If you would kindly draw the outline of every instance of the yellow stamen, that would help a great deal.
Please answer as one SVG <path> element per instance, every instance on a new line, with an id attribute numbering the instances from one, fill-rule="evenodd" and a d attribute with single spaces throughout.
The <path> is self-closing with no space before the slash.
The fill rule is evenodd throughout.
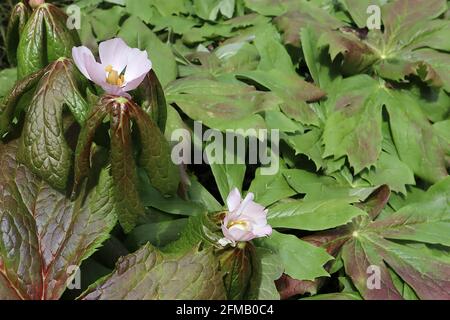
<path id="1" fill-rule="evenodd" d="M 119 73 L 115 70 L 113 68 L 111 65 L 108 65 L 105 69 L 105 70 L 108 74 L 106 80 L 109 84 L 117 86 L 122 86 L 124 83 L 125 82 L 124 75 L 120 75 L 119 77 Z"/>
<path id="2" fill-rule="evenodd" d="M 228 228 L 235 227 L 236 227 L 242 230 L 247 230 L 248 228 L 248 223 L 246 221 L 242 220 L 238 220 L 234 221 L 231 221 L 227 226 Z"/>

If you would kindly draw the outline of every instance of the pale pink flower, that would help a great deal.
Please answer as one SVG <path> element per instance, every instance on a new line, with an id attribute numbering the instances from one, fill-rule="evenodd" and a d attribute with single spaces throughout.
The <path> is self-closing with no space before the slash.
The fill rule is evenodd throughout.
<path id="1" fill-rule="evenodd" d="M 228 210 L 222 223 L 222 231 L 224 235 L 224 238 L 220 239 L 218 243 L 225 247 L 228 243 L 235 247 L 236 242 L 242 242 L 249 241 L 253 239 L 271 235 L 272 231 L 271 226 L 267 224 L 267 212 L 269 211 L 262 206 L 254 202 L 254 193 L 248 193 L 244 200 L 237 188 L 234 188 L 227 197 L 227 202 Z"/>
<path id="2" fill-rule="evenodd" d="M 92 52 L 86 46 L 72 48 L 72 56 L 77 67 L 84 76 L 101 87 L 109 94 L 130 98 L 130 95 L 126 92 L 136 89 L 144 79 L 146 75 L 152 68 L 152 64 L 146 51 L 142 51 L 136 48 L 130 48 L 121 38 L 116 38 L 100 43 L 99 48 L 100 63 L 96 61 Z"/>

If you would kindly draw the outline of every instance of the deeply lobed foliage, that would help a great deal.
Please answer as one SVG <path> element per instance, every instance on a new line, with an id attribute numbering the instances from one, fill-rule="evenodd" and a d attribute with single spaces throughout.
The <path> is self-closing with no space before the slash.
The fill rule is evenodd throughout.
<path id="1" fill-rule="evenodd" d="M 80 79 L 67 53 L 78 40 L 72 33 L 63 46 L 55 47 L 36 65 L 20 56 L 33 44 L 21 37 L 10 56 L 11 68 L 0 71 L 0 130 L 4 140 L 0 147 L 0 299 L 56 299 L 60 298 L 107 299 L 243 299 L 306 298 L 317 299 L 450 299 L 450 179 L 448 173 L 450 150 L 450 54 L 450 28 L 448 0 L 310 0 L 138 0 L 80 0 L 75 2 L 81 10 L 80 42 L 94 49 L 97 42 L 117 36 L 150 54 L 154 70 L 134 95 L 137 104 L 129 102 L 125 119 L 114 113 L 114 101 Z M 280 168 L 275 175 L 262 175 L 261 165 L 241 164 L 189 165 L 176 194 L 165 196 L 177 188 L 179 169 L 171 164 L 167 141 L 175 130 L 183 127 L 193 133 L 193 120 L 222 133 L 229 129 L 279 129 L 281 141 L 279 156 Z M 226 249 L 217 244 L 222 235 L 219 227 L 228 193 L 234 188 L 255 193 L 255 201 L 269 208 L 268 222 L 276 229 L 270 237 Z M 371 3 L 381 7 L 382 29 L 368 30 L 366 9 Z M 82 283 L 81 290 L 66 290 L 69 266 L 81 267 Z M 367 280 L 374 265 L 380 273 L 381 288 L 370 289 Z M 28 35 L 42 32 L 28 25 Z M 16 71 L 14 64 L 26 61 Z"/>

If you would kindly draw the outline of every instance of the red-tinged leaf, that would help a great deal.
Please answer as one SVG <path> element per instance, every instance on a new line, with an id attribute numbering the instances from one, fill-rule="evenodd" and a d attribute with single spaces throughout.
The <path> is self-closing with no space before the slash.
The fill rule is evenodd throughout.
<path id="1" fill-rule="evenodd" d="M 376 221 L 369 226 L 370 229 L 376 232 L 385 238 L 392 239 L 418 241 L 433 244 L 439 244 L 450 247 L 450 211 L 450 178 L 447 178 L 431 187 L 426 193 L 426 197 L 417 202 L 413 203 L 402 208 L 394 214 L 380 221 Z"/>
<path id="2" fill-rule="evenodd" d="M 196 247 L 183 254 L 165 254 L 148 244 L 134 253 L 120 259 L 117 264 L 114 272 L 89 288 L 81 298 L 85 300 L 172 300 L 176 299 L 189 300 L 214 300 L 225 299 L 225 290 L 223 285 L 222 274 L 211 250 L 198 251 Z"/>
<path id="3" fill-rule="evenodd" d="M 252 80 L 269 89 L 285 102 L 281 106 L 282 111 L 288 116 L 305 124 L 313 124 L 318 125 L 319 121 L 317 115 L 314 110 L 307 102 L 313 102 L 325 97 L 326 93 L 311 83 L 307 82 L 295 73 L 287 73 L 276 69 L 274 69 L 267 71 L 257 70 L 237 73 L 238 77 Z"/>
<path id="4" fill-rule="evenodd" d="M 400 82 L 407 82 L 406 77 L 411 76 L 416 76 L 422 81 L 433 87 L 440 87 L 444 84 L 439 74 L 426 60 L 414 61 L 410 56 L 408 60 L 403 60 L 399 59 L 391 60 L 389 59 L 381 61 L 375 68 L 375 69 L 380 76 L 384 78 Z"/>
<path id="5" fill-rule="evenodd" d="M 131 119 L 137 124 L 137 128 L 140 136 L 141 148 L 139 158 L 139 164 L 145 169 L 152 184 L 156 188 L 164 195 L 174 194 L 177 190 L 180 181 L 179 170 L 173 162 L 171 158 L 171 150 L 168 142 L 161 131 L 155 123 L 143 109 L 131 102 L 130 115 Z"/>
<path id="6" fill-rule="evenodd" d="M 366 168 L 375 165 L 381 152 L 382 134 L 381 126 L 382 118 L 382 104 L 379 100 L 383 98 L 383 93 L 378 82 L 369 77 L 364 75 L 344 79 L 343 81 L 329 92 L 329 105 L 332 110 L 325 124 L 325 129 L 323 135 L 323 139 L 325 146 L 323 157 L 334 156 L 335 160 L 347 155 L 350 165 L 354 168 L 355 174 L 360 172 Z"/>
<path id="7" fill-rule="evenodd" d="M 75 154 L 74 173 L 74 177 L 73 198 L 78 195 L 79 188 L 84 180 L 88 175 L 90 167 L 91 153 L 92 146 L 97 128 L 101 125 L 103 121 L 108 114 L 108 98 L 103 96 L 92 109 L 90 114 L 84 124 L 79 135 Z"/>
<path id="8" fill-rule="evenodd" d="M 278 290 L 280 294 L 281 299 L 288 299 L 295 296 L 308 294 L 315 295 L 317 292 L 319 286 L 320 278 L 314 281 L 298 280 L 294 279 L 284 273 L 281 278 L 276 281 L 276 285 Z"/>
<path id="9" fill-rule="evenodd" d="M 446 256 L 450 242 L 448 231 L 450 224 L 450 213 L 449 192 L 450 178 L 446 178 L 432 187 L 420 197 L 420 201 L 416 201 L 402 208 L 397 212 L 384 215 L 373 222 L 358 217 L 349 225 L 310 236 L 303 239 L 318 246 L 326 248 L 328 252 L 335 256 L 342 255 L 346 272 L 350 277 L 362 296 L 367 299 L 392 299 L 402 298 L 402 294 L 398 292 L 389 273 L 387 265 L 423 299 L 450 299 L 450 262 Z M 358 206 L 367 210 L 371 217 L 377 217 L 379 212 L 386 202 L 389 191 L 386 187 L 381 187 L 364 203 Z M 425 246 L 411 245 L 393 242 L 386 239 L 394 239 L 405 240 L 442 245 L 432 250 Z M 376 284 L 375 277 L 379 270 L 380 289 L 371 289 L 366 283 Z"/>
<path id="10" fill-rule="evenodd" d="M 351 238 L 351 235 L 348 227 L 344 226 L 343 227 L 316 233 L 313 235 L 304 237 L 301 239 L 316 246 L 324 248 L 329 254 L 333 256 L 337 256 L 337 254 L 341 249 L 344 244 Z"/>
<path id="11" fill-rule="evenodd" d="M 430 78 L 430 79 L 434 80 L 437 76 L 441 82 L 443 87 L 445 91 L 450 92 L 450 58 L 448 53 L 438 51 L 430 49 L 421 49 L 413 52 L 411 55 L 412 61 L 424 61 L 428 67 L 426 71 L 428 72 L 426 77 L 426 79 Z M 429 66 L 433 69 L 430 72 Z M 428 74 L 428 73 L 432 72 L 429 76 Z"/>
<path id="12" fill-rule="evenodd" d="M 83 260 L 90 256 L 109 235 L 116 222 L 116 215 L 112 200 L 111 189 L 111 179 L 107 170 L 100 172 L 98 186 L 90 190 L 84 189 L 84 195 L 74 202 L 69 201 L 64 195 L 53 189 L 16 160 L 17 140 L 6 145 L 0 143 L 0 223 L 1 227 L 0 248 L 0 299 L 59 299 L 65 289 L 67 281 Z"/>
<path id="13" fill-rule="evenodd" d="M 276 109 L 281 100 L 273 93 L 258 91 L 252 86 L 246 85 L 241 82 L 222 82 L 212 77 L 200 76 L 191 76 L 185 78 L 179 79 L 171 83 L 166 90 L 166 96 L 169 103 L 175 103 L 193 120 L 201 121 L 207 126 L 218 130 L 235 129 L 261 129 L 266 127 L 264 120 L 258 113 L 267 110 Z"/>
<path id="14" fill-rule="evenodd" d="M 72 165 L 72 151 L 67 142 L 65 136 L 63 117 L 63 109 L 67 106 L 76 120 L 81 123 L 84 121 L 87 111 L 87 104 L 78 90 L 74 75 L 75 67 L 70 60 L 62 58 L 48 66 L 38 84 L 26 114 L 25 121 L 20 142 L 19 157 L 22 162 L 28 166 L 30 170 L 44 179 L 56 189 L 65 190 Z"/>
<path id="15" fill-rule="evenodd" d="M 378 53 L 373 48 L 373 47 L 358 37 L 357 31 L 349 28 L 342 28 L 335 31 L 330 31 L 323 33 L 319 40 L 318 46 L 329 46 L 329 51 L 332 61 L 334 61 L 338 55 L 342 55 L 343 61 L 341 65 L 341 69 L 344 74 L 350 75 L 362 72 L 370 68 L 379 58 Z"/>
<path id="16" fill-rule="evenodd" d="M 433 300 L 450 300 L 450 265 L 449 261 L 430 254 L 422 249 L 412 248 L 379 238 L 370 239 L 377 248 L 378 254 L 382 256 L 385 261 L 393 268 L 398 275 L 412 287 L 419 298 Z"/>
<path id="17" fill-rule="evenodd" d="M 320 33 L 329 30 L 334 30 L 345 25 L 344 23 L 336 18 L 330 15 L 325 11 L 305 1 L 299 1 L 293 9 L 282 15 L 274 19 L 275 24 L 283 33 L 283 42 L 297 47 L 300 47 L 300 30 L 306 27 L 310 27 Z"/>
<path id="18" fill-rule="evenodd" d="M 354 284 L 365 299 L 376 300 L 395 300 L 402 299 L 402 297 L 395 287 L 388 270 L 386 266 L 375 250 L 370 246 L 356 238 L 343 245 L 342 256 L 346 272 L 351 278 Z M 373 274 L 374 277 L 379 276 L 379 287 L 371 287 L 371 285 L 369 277 L 372 275 L 370 266 L 374 266 L 381 272 L 378 274 Z"/>
<path id="19" fill-rule="evenodd" d="M 30 15 L 31 11 L 28 5 L 23 2 L 18 2 L 11 11 L 6 33 L 6 40 L 5 38 L 6 46 L 6 51 L 9 63 L 13 66 L 17 66 L 17 48 L 20 40 L 20 36 L 25 26 Z"/>
<path id="20" fill-rule="evenodd" d="M 32 92 L 34 88 L 44 74 L 45 68 L 38 71 L 29 75 L 16 83 L 9 94 L 0 102 L 0 137 L 7 133 L 9 129 L 14 116 L 15 111 L 21 100 L 27 93 Z"/>
<path id="21" fill-rule="evenodd" d="M 167 116 L 167 107 L 164 92 L 161 84 L 153 70 L 150 70 L 148 74 L 145 77 L 138 89 L 138 94 L 142 100 L 141 104 L 143 109 L 148 113 L 158 126 L 163 133 L 165 131 Z"/>
<path id="22" fill-rule="evenodd" d="M 255 249 L 251 243 L 243 243 L 242 245 L 232 248 L 225 249 L 219 256 L 220 266 L 224 274 L 224 284 L 228 299 L 233 300 L 241 300 L 245 298 L 249 287 L 252 274 L 252 257 L 254 257 Z"/>
<path id="23" fill-rule="evenodd" d="M 144 215 L 145 209 L 141 201 L 137 188 L 138 177 L 135 162 L 131 133 L 130 114 L 130 102 L 125 99 L 121 100 L 115 99 L 108 105 L 111 110 L 111 127 L 110 131 L 111 141 L 111 171 L 114 182 L 114 190 L 115 200 L 119 210 L 119 221 L 125 232 L 130 232 L 137 224 L 140 217 Z"/>
<path id="24" fill-rule="evenodd" d="M 433 19 L 439 16 L 447 10 L 447 4 L 445 0 L 427 0 L 425 4 L 423 0 L 396 0 L 382 7 L 382 17 L 385 27 L 385 34 L 387 39 L 400 39 L 414 27 L 418 23 L 424 21 Z"/>
<path id="25" fill-rule="evenodd" d="M 372 220 L 375 220 L 384 208 L 388 202 L 391 194 L 389 187 L 385 185 L 383 185 L 373 192 L 363 203 L 357 204 L 357 206 L 366 211 L 369 215 Z"/>

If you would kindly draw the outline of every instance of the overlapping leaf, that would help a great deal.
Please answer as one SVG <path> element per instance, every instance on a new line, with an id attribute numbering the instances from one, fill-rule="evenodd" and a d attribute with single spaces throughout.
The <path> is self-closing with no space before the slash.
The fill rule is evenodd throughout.
<path id="1" fill-rule="evenodd" d="M 448 229 L 450 221 L 449 185 L 450 179 L 446 178 L 429 189 L 419 202 L 415 202 L 402 208 L 396 212 L 382 217 L 373 221 L 358 218 L 350 225 L 331 231 L 320 233 L 304 239 L 326 248 L 330 252 L 336 255 L 340 249 L 346 272 L 352 279 L 362 296 L 367 299 L 402 299 L 403 297 L 394 284 L 390 271 L 390 267 L 413 289 L 417 296 L 423 299 L 448 299 L 450 295 L 450 284 L 449 280 L 450 268 L 449 260 L 445 257 L 446 249 L 449 245 Z M 387 200 L 388 194 L 377 193 L 378 197 L 363 207 L 370 212 L 371 217 L 375 219 L 382 209 Z M 379 270 L 380 286 L 375 290 L 368 285 L 368 279 L 372 272 L 367 270 L 373 265 Z M 430 248 L 411 245 L 407 243 L 393 241 L 398 239 L 431 244 L 442 245 L 441 256 Z"/>
<path id="2" fill-rule="evenodd" d="M 72 202 L 22 165 L 17 162 L 16 157 L 18 143 L 15 141 L 0 145 L 0 220 L 2 227 L 2 235 L 0 243 L 0 299 L 58 299 L 64 291 L 69 279 L 83 260 L 90 256 L 109 235 L 116 222 L 116 214 L 111 195 L 111 179 L 108 170 L 101 170 L 97 186 L 92 189 L 83 189 L 83 196 L 76 201 Z"/>
<path id="3" fill-rule="evenodd" d="M 114 272 L 100 281 L 85 292 L 82 298 L 86 300 L 121 300 L 125 299 L 140 300 L 150 300 L 197 299 L 204 300 L 225 299 L 225 292 L 221 273 L 211 251 L 207 250 L 199 251 L 194 247 L 191 251 L 181 255 L 164 254 L 148 244 L 136 252 L 120 259 Z"/>
<path id="4" fill-rule="evenodd" d="M 77 121 L 83 123 L 87 113 L 87 104 L 78 90 L 77 82 L 73 74 L 75 68 L 71 61 L 66 59 L 60 59 L 47 67 L 37 86 L 27 111 L 20 143 L 19 156 L 20 160 L 28 166 L 31 171 L 48 181 L 54 187 L 63 191 L 66 187 L 72 164 L 72 152 L 65 137 L 65 129 L 63 121 L 63 112 L 67 106 Z"/>

